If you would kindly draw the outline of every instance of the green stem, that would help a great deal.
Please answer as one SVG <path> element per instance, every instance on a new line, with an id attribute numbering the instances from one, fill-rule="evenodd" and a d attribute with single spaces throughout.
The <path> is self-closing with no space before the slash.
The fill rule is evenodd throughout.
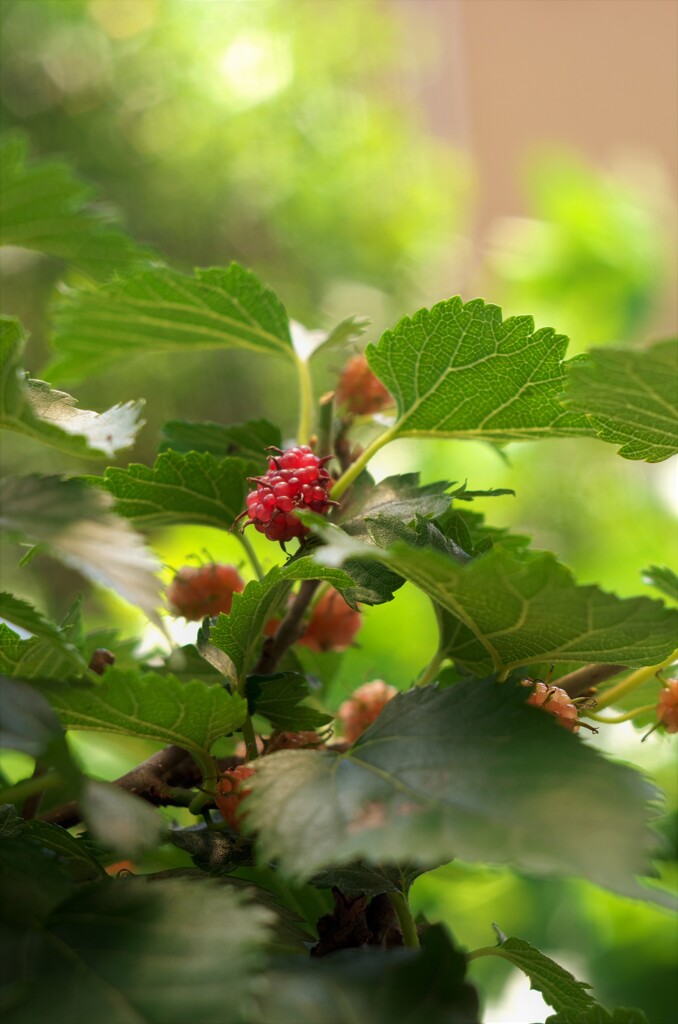
<path id="1" fill-rule="evenodd" d="M 317 426 L 318 439 L 315 454 L 321 457 L 333 454 L 334 399 L 334 392 L 329 392 L 321 397 L 318 404 L 318 428 Z"/>
<path id="2" fill-rule="evenodd" d="M 251 542 L 244 532 L 239 532 L 238 537 L 248 557 L 253 570 L 258 580 L 260 580 L 264 577 L 264 572 Z"/>
<path id="3" fill-rule="evenodd" d="M 338 500 L 347 489 L 357 478 L 375 454 L 397 435 L 397 425 L 394 425 L 374 440 L 362 453 L 358 458 L 342 475 L 333 485 L 330 491 L 330 497 L 334 500 Z"/>
<path id="4" fill-rule="evenodd" d="M 446 657 L 445 653 L 438 650 L 430 662 L 422 672 L 416 683 L 416 687 L 423 687 L 434 681 L 442 664 Z"/>
<path id="5" fill-rule="evenodd" d="M 297 440 L 299 445 L 307 445 L 310 439 L 312 418 L 313 400 L 313 390 L 309 364 L 297 356 L 296 362 L 299 384 L 300 407 Z"/>
<path id="6" fill-rule="evenodd" d="M 202 807 L 213 800 L 216 789 L 216 785 L 218 777 L 218 768 L 212 757 L 202 752 L 191 750 L 190 753 L 198 766 L 202 777 L 201 790 L 195 796 L 189 806 L 190 812 L 196 815 L 200 813 Z"/>
<path id="7" fill-rule="evenodd" d="M 256 737 L 250 716 L 248 715 L 242 726 L 242 731 L 246 749 L 246 762 L 254 760 L 260 755 L 256 743 Z"/>
<path id="8" fill-rule="evenodd" d="M 498 956 L 505 959 L 509 959 L 503 951 L 502 951 L 500 946 L 489 946 L 487 947 L 483 947 L 466 954 L 467 961 L 469 961 L 480 958 L 484 956 L 492 956 L 490 955 Z"/>
<path id="9" fill-rule="evenodd" d="M 678 648 L 671 655 L 658 665 L 641 668 L 632 673 L 619 683 L 607 690 L 597 701 L 597 711 L 602 710 L 634 690 L 678 659 Z"/>
<path id="10" fill-rule="evenodd" d="M 0 804 L 7 803 L 20 803 L 34 794 L 44 792 L 58 787 L 64 781 L 59 773 L 53 772 L 46 774 L 32 777 L 0 791 Z"/>
<path id="11" fill-rule="evenodd" d="M 403 936 L 405 946 L 414 947 L 419 947 L 420 944 L 417 930 L 407 898 L 401 891 L 392 891 L 387 894 L 396 912 Z"/>
<path id="12" fill-rule="evenodd" d="M 584 712 L 585 716 L 594 720 L 594 721 L 606 724 L 615 724 L 624 722 L 649 711 L 653 711 L 656 707 L 656 703 L 636 708 L 624 714 L 611 717 L 604 717 L 596 713 L 590 711 Z"/>

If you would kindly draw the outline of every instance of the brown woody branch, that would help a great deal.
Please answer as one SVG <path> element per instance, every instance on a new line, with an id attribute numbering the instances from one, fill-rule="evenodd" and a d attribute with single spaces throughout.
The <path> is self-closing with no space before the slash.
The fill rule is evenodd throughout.
<path id="1" fill-rule="evenodd" d="M 626 666 L 607 664 L 589 664 L 566 675 L 556 681 L 558 686 L 563 689 L 573 698 L 586 694 L 595 686 L 626 670 Z"/>

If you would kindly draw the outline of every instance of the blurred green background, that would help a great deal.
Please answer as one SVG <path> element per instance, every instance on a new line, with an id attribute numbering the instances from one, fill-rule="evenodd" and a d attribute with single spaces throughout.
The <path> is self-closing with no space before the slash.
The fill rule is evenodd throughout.
<path id="1" fill-rule="evenodd" d="M 327 327 L 353 312 L 371 317 L 368 341 L 414 309 L 459 292 L 467 299 L 478 295 L 570 335 L 572 355 L 594 345 L 640 345 L 669 331 L 674 298 L 674 208 L 661 152 L 645 150 L 619 162 L 611 137 L 607 155 L 567 147 L 555 119 L 529 149 L 500 149 L 489 163 L 467 123 L 476 101 L 472 88 L 475 21 L 469 5 L 285 0 L 2 0 L 2 130 L 22 129 L 34 157 L 64 155 L 120 213 L 130 232 L 179 269 L 241 261 L 277 290 L 294 318 L 312 328 Z M 472 488 L 512 487 L 517 495 L 478 503 L 491 523 L 529 534 L 572 567 L 578 578 L 626 595 L 644 592 L 640 571 L 651 563 L 678 565 L 675 469 L 626 461 L 600 442 L 566 440 L 510 446 L 503 455 L 480 443 L 395 443 L 374 460 L 375 476 L 418 470 L 424 479 L 468 480 Z M 490 921 L 541 946 L 594 984 L 602 1002 L 643 1006 L 656 1024 L 668 1022 L 676 986 L 671 968 L 678 940 L 674 924 L 661 910 L 619 899 L 576 881 L 546 882 L 517 877 L 507 870 L 451 865 L 418 881 L 413 902 L 433 920 L 443 917 L 468 947 L 491 943 Z M 147 397 L 147 424 L 135 450 L 120 462 L 153 460 L 162 423 L 174 417 L 231 423 L 265 414 L 291 436 L 295 421 L 294 381 L 275 363 L 229 351 L 181 357 L 141 358 L 75 389 L 83 408 L 98 408 L 139 396 Z M 433 653 L 436 626 L 424 596 L 406 586 L 392 604 L 366 611 L 359 644 L 338 668 L 326 698 L 334 705 L 357 684 L 377 676 L 407 687 Z M 4 312 L 19 315 L 31 334 L 26 362 L 35 376 L 49 357 L 46 305 L 65 269 L 56 262 L 9 249 L 0 256 Z M 16 551 L 2 546 L 5 583 L 59 617 L 83 585 L 79 577 L 38 559 L 20 571 Z M 152 538 L 164 562 L 177 567 L 205 547 L 216 560 L 242 560 L 236 540 L 215 531 L 182 528 Z M 642 747 L 631 725 L 602 740 L 612 754 L 643 765 L 678 800 L 668 741 L 655 734 Z M 532 1010 L 514 981 L 501 963 L 482 961 L 473 966 L 490 999 L 487 1021 L 523 1024 Z M 3 471 L 77 472 L 85 466 L 19 439 L 3 447 Z M 95 772 L 113 779 L 141 755 L 137 744 L 81 738 L 76 748 Z M 135 611 L 101 592 L 86 598 L 91 625 L 118 622 L 128 635 L 144 627 Z M 333 351 L 317 361 L 317 394 L 333 386 L 344 357 Z M 506 0 L 515 12 L 515 33 L 539 29 L 537 5 Z M 499 209 L 507 176 L 523 196 Z M 511 89 L 511 78 L 499 67 L 486 89 Z M 554 74 L 566 75 L 567 54 L 554 63 Z M 263 560 L 276 560 L 263 542 L 257 547 Z M 648 31 L 666 31 L 651 15 Z M 395 634 L 408 640 L 396 649 L 390 641 Z M 517 108 L 516 127 L 529 114 Z M 450 120 L 441 131 L 441 106 Z"/>

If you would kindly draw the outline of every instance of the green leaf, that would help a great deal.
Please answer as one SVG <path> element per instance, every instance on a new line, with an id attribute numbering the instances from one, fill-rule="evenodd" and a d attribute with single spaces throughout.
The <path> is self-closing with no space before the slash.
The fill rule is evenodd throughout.
<path id="1" fill-rule="evenodd" d="M 545 1024 L 649 1024 L 648 1019 L 643 1011 L 635 1008 L 615 1008 L 611 1013 L 597 1003 L 578 1015 L 571 1012 L 563 1012 L 547 1018 Z"/>
<path id="2" fill-rule="evenodd" d="M 592 987 L 588 983 L 577 981 L 573 975 L 525 940 L 509 937 L 492 950 L 492 954 L 507 960 L 529 977 L 531 982 L 531 988 L 540 991 L 545 1001 L 557 1011 L 571 1014 L 579 1021 L 587 1009 L 597 1004 L 588 991 Z"/>
<path id="3" fill-rule="evenodd" d="M 434 925 L 426 931 L 420 949 L 377 949 L 343 950 L 321 959 L 282 958 L 272 963 L 268 976 L 268 995 L 262 999 L 260 1018 L 277 1024 L 381 1024 L 424 1024 L 472 1024 L 479 1021 L 478 996 L 473 986 L 464 980 L 466 968 L 465 956 L 455 949 L 442 925 Z"/>
<path id="4" fill-rule="evenodd" d="M 139 417 L 144 402 L 138 401 L 114 406 L 102 413 L 78 409 L 75 399 L 63 392 L 54 390 L 44 381 L 27 378 L 21 367 L 21 358 L 25 342 L 25 334 L 18 320 L 12 317 L 0 316 L 0 428 L 12 430 L 70 454 L 89 458 L 112 457 L 116 452 L 132 446 L 143 423 Z"/>
<path id="5" fill-rule="evenodd" d="M 271 952 L 278 953 L 292 952 L 306 954 L 310 935 L 303 927 L 304 919 L 280 901 L 275 893 L 247 879 L 219 873 L 210 877 L 218 884 L 229 887 L 244 894 L 258 905 L 267 908 L 275 914 L 275 922 L 268 945 Z M 198 868 L 178 868 L 146 875 L 148 881 L 181 879 L 200 884 L 204 882 L 206 877 L 205 871 Z"/>
<path id="6" fill-rule="evenodd" d="M 113 784 L 85 778 L 78 800 L 85 821 L 92 836 L 96 842 L 118 856 L 135 859 L 156 848 L 161 840 L 163 821 L 157 809 L 143 799 Z"/>
<path id="7" fill-rule="evenodd" d="M 161 566 L 144 545 L 143 540 L 128 523 L 111 513 L 112 500 L 109 496 L 74 479 L 63 479 L 32 474 L 24 477 L 10 477 L 0 481 L 0 525 L 14 541 L 38 544 L 47 552 L 96 583 L 110 587 L 124 598 L 142 609 L 153 621 L 160 622 L 156 610 L 160 602 L 160 583 L 155 574 Z"/>
<path id="8" fill-rule="evenodd" d="M 349 517 L 347 521 L 342 515 L 337 520 L 348 533 L 354 536 L 363 536 L 367 531 L 364 521 L 367 516 L 388 516 L 405 524 L 412 522 L 418 516 L 439 516 L 449 509 L 453 496 L 445 492 L 453 485 L 444 481 L 424 486 L 420 486 L 418 473 L 388 477 L 376 484 L 369 478 L 369 485 L 365 487 L 358 503 L 349 505 Z"/>
<path id="9" fill-rule="evenodd" d="M 197 269 L 192 277 L 166 268 L 155 269 L 121 280 L 117 279 L 96 290 L 76 290 L 63 297 L 55 307 L 53 346 L 57 354 L 51 373 L 63 379 L 76 380 L 99 373 L 121 359 L 161 352 L 192 352 L 208 348 L 239 348 L 267 355 L 277 355 L 295 362 L 296 357 L 291 343 L 287 313 L 275 294 L 260 283 L 252 273 L 233 262 L 228 268 Z"/>
<path id="10" fill-rule="evenodd" d="M 36 667 L 36 662 L 48 662 L 50 657 L 58 661 L 60 666 L 70 672 L 82 672 L 88 667 L 79 652 L 68 639 L 68 633 L 48 621 L 30 603 L 3 591 L 0 595 L 0 618 L 5 620 L 33 634 L 34 639 L 22 641 L 17 635 L 0 624 L 0 669 L 8 674 L 28 657 L 32 665 Z"/>
<path id="11" fill-rule="evenodd" d="M 158 456 L 152 467 L 134 463 L 125 468 L 108 468 L 100 482 L 115 499 L 115 510 L 118 514 L 134 521 L 135 525 L 146 528 L 185 523 L 206 525 L 220 529 L 228 529 L 243 510 L 248 489 L 247 476 L 257 472 L 258 466 L 237 458 L 216 459 L 213 455 L 193 452 L 183 454 L 170 451 Z"/>
<path id="12" fill-rule="evenodd" d="M 657 343 L 653 347 L 639 351 L 607 349 L 596 349 L 570 365 L 566 401 L 575 411 L 585 413 L 598 436 L 604 441 L 621 445 L 618 454 L 628 459 L 642 459 L 649 462 L 660 462 L 678 452 L 678 398 L 675 381 L 678 370 L 678 339 Z"/>
<path id="13" fill-rule="evenodd" d="M 247 710 L 246 700 L 219 687 L 209 685 L 197 680 L 183 682 L 171 675 L 161 675 L 150 672 L 142 675 L 113 667 L 108 669 L 100 684 L 73 684 L 67 687 L 45 682 L 41 688 L 67 728 L 99 731 L 145 737 L 163 743 L 174 744 L 186 750 L 200 754 L 208 751 L 216 739 L 235 731 L 245 719 Z"/>
<path id="14" fill-rule="evenodd" d="M 399 891 L 407 893 L 415 879 L 425 871 L 424 867 L 381 865 L 371 865 L 359 861 L 352 864 L 331 866 L 313 876 L 310 883 L 319 888 L 338 888 L 344 896 L 353 897 L 364 895 L 369 899 L 384 892 Z"/>
<path id="15" fill-rule="evenodd" d="M 206 452 L 218 458 L 233 456 L 259 463 L 266 460 L 265 449 L 271 446 L 280 447 L 282 442 L 280 429 L 263 418 L 242 424 L 227 426 L 210 422 L 191 422 L 179 420 L 168 421 L 162 428 L 160 451 L 172 450 L 183 453 L 191 451 Z"/>
<path id="16" fill-rule="evenodd" d="M 28 163 L 25 138 L 14 134 L 5 137 L 0 145 L 0 159 L 3 169 L 0 185 L 0 244 L 20 247 L 64 259 L 97 278 L 108 278 L 114 271 L 129 269 L 147 262 L 153 256 L 149 250 L 141 249 L 114 224 L 104 208 L 91 205 L 95 196 L 92 188 L 77 178 L 68 164 L 57 159 Z"/>
<path id="17" fill-rule="evenodd" d="M 609 762 L 542 712 L 525 704 L 525 691 L 519 686 L 475 680 L 460 682 L 444 690 L 428 687 L 397 695 L 347 754 L 307 750 L 276 752 L 260 760 L 247 801 L 247 828 L 257 834 L 261 857 L 278 862 L 282 871 L 294 878 L 306 879 L 331 865 L 349 864 L 358 859 L 380 864 L 407 862 L 424 866 L 458 857 L 470 861 L 510 863 L 531 873 L 579 875 L 619 892 L 654 899 L 655 892 L 641 888 L 634 876 L 646 871 L 653 841 L 646 802 L 657 796 L 642 776 L 625 766 Z"/>
<path id="18" fill-rule="evenodd" d="M 502 322 L 501 309 L 479 299 L 463 304 L 458 296 L 400 321 L 393 331 L 386 331 L 377 346 L 367 346 L 367 356 L 371 367 L 397 401 L 398 411 L 395 425 L 389 429 L 389 436 L 445 436 L 489 441 L 498 444 L 510 441 L 592 433 L 585 416 L 565 409 L 558 399 L 566 380 L 563 359 L 568 339 L 549 328 L 536 330 L 530 316 L 512 317 Z"/>
<path id="19" fill-rule="evenodd" d="M 300 703 L 309 695 L 308 683 L 304 677 L 293 672 L 285 672 L 272 675 L 249 675 L 246 682 L 246 693 L 250 715 L 256 714 L 266 718 L 275 730 L 302 731 L 312 731 L 332 722 L 332 716 L 323 713 Z"/>
<path id="20" fill-rule="evenodd" d="M 56 856 L 57 863 L 62 866 L 75 882 L 95 880 L 105 876 L 105 872 L 85 843 L 71 835 L 66 829 L 37 819 L 25 820 L 18 816 L 12 805 L 6 805 L 0 829 L 3 838 L 20 836 L 34 847 L 49 851 Z"/>
<path id="21" fill-rule="evenodd" d="M 398 541 L 386 551 L 362 544 L 358 549 L 362 558 L 376 558 L 427 593 L 454 621 L 445 624 L 444 639 L 449 656 L 473 674 L 484 675 L 493 669 L 499 672 L 536 662 L 573 663 L 610 662 L 634 667 L 659 663 L 674 649 L 678 623 L 678 612 L 645 597 L 621 599 L 594 586 L 578 586 L 569 570 L 548 553 L 523 552 L 500 544 L 466 564 L 444 551 L 412 545 L 422 542 L 422 533 L 404 533 L 401 524 L 385 517 L 367 522 L 371 537 L 387 546 L 395 535 L 408 538 L 409 544 Z M 336 564 L 351 553 L 351 541 L 335 529 L 325 534 L 332 542 L 329 549 L 321 548 L 316 557 Z M 426 527 L 433 538 L 435 527 L 430 523 Z"/>
<path id="22" fill-rule="evenodd" d="M 251 581 L 242 593 L 233 595 L 233 605 L 229 615 L 220 614 L 209 626 L 209 636 L 203 631 L 204 639 L 227 654 L 233 663 L 237 677 L 241 678 L 251 666 L 258 651 L 260 637 L 267 621 L 272 617 L 294 581 L 310 579 L 328 580 L 336 589 L 344 590 L 354 585 L 352 578 L 343 570 L 323 567 L 309 555 L 288 562 L 283 568 L 275 567 L 260 581 Z"/>
<path id="23" fill-rule="evenodd" d="M 245 895 L 207 880 L 201 884 L 181 880 L 148 882 L 127 878 L 86 886 L 51 913 L 40 931 L 4 935 L 6 954 L 5 980 L 18 981 L 16 1004 L 6 1010 L 6 1024 L 30 1024 L 40 1019 L 56 1024 L 71 1024 L 75 1021 L 98 1020 L 111 1024 L 192 1024 L 196 1021 L 218 1021 L 222 1024 L 249 1024 L 253 1018 L 253 991 L 274 916 L 270 910 L 248 902 Z"/>
<path id="24" fill-rule="evenodd" d="M 644 582 L 653 586 L 671 599 L 678 601 L 678 576 L 674 571 L 667 567 L 661 567 L 652 565 L 642 572 Z"/>

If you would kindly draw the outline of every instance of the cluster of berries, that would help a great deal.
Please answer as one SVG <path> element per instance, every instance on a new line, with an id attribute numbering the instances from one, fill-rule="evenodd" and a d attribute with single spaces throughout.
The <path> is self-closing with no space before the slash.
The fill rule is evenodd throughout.
<path id="1" fill-rule="evenodd" d="M 678 732 L 678 678 L 672 678 L 667 680 L 664 687 L 660 692 L 657 708 L 657 716 L 658 724 L 663 725 L 667 733 L 674 733 Z"/>
<path id="2" fill-rule="evenodd" d="M 578 710 L 570 695 L 563 689 L 557 686 L 547 684 L 540 680 L 526 678 L 521 680 L 521 685 L 533 688 L 527 702 L 528 704 L 542 709 L 553 715 L 562 726 L 574 732 L 578 732 L 580 727 L 578 719 Z"/>
<path id="3" fill-rule="evenodd" d="M 334 503 L 328 498 L 331 478 L 325 467 L 325 463 L 334 456 L 317 457 L 308 446 L 299 446 L 285 451 L 274 449 L 278 454 L 270 458 L 268 472 L 262 476 L 249 479 L 256 483 L 256 489 L 247 496 L 247 508 L 238 518 L 248 516 L 246 526 L 251 524 L 269 539 L 283 543 L 296 537 L 302 539 L 308 532 L 308 528 L 304 526 L 294 513 L 298 510 L 308 510 L 324 515 Z"/>
<path id="4" fill-rule="evenodd" d="M 215 616 L 222 612 L 228 615 L 231 610 L 234 592 L 241 592 L 246 584 L 233 566 L 215 563 L 197 567 L 185 566 L 178 571 L 168 589 L 166 595 L 169 608 L 174 615 L 181 616 L 190 621 L 202 620 L 206 616 Z"/>

